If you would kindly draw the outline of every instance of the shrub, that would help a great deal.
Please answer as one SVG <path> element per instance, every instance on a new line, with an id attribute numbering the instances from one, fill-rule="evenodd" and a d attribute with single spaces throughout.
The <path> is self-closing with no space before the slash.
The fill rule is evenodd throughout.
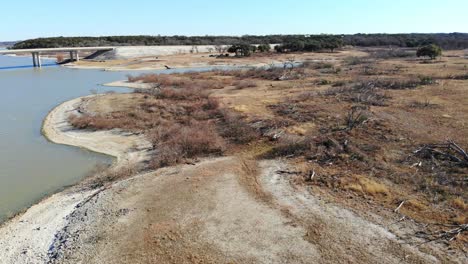
<path id="1" fill-rule="evenodd" d="M 258 46 L 257 49 L 260 52 L 269 52 L 271 48 L 272 47 L 268 44 L 262 44 Z"/>
<path id="2" fill-rule="evenodd" d="M 216 133 L 216 129 L 211 123 L 207 122 L 192 122 L 192 123 L 179 129 L 176 133 L 172 133 L 167 143 L 168 144 L 177 149 L 178 148 L 182 154 L 183 157 L 190 158 L 200 155 L 219 154 L 223 151 L 225 147 L 223 139 Z"/>
<path id="3" fill-rule="evenodd" d="M 417 54 L 412 50 L 407 50 L 396 48 L 398 49 L 381 49 L 374 51 L 370 52 L 370 56 L 374 58 L 381 59 L 401 58 L 404 58 L 413 57 Z"/>
<path id="4" fill-rule="evenodd" d="M 267 157 L 271 158 L 278 157 L 292 157 L 302 155 L 311 150 L 312 141 L 307 137 L 288 134 L 279 139 L 279 141 L 267 155 Z"/>
<path id="5" fill-rule="evenodd" d="M 307 68 L 318 69 L 332 69 L 334 68 L 334 64 L 326 62 L 304 62 L 303 66 Z"/>
<path id="6" fill-rule="evenodd" d="M 419 48 L 416 53 L 417 57 L 428 57 L 432 60 L 436 58 L 437 57 L 442 55 L 442 49 L 438 46 L 434 44 L 430 44 Z"/>
<path id="7" fill-rule="evenodd" d="M 343 60 L 345 64 L 350 65 L 355 65 L 362 64 L 367 62 L 366 59 L 360 57 L 356 57 L 350 56 L 352 57 L 347 57 Z"/>
<path id="8" fill-rule="evenodd" d="M 63 62 L 64 60 L 64 55 L 59 53 L 56 55 L 56 62 L 59 63 Z"/>
<path id="9" fill-rule="evenodd" d="M 224 140 L 217 134 L 215 126 L 208 121 L 199 122 L 193 121 L 186 125 L 174 124 L 156 128 L 148 132 L 147 135 L 148 139 L 153 143 L 156 153 L 153 158 L 150 165 L 153 168 L 157 168 L 172 165 L 180 162 L 186 159 L 191 158 L 216 154 L 221 154 L 225 148 Z"/>
<path id="10" fill-rule="evenodd" d="M 252 127 L 245 121 L 244 117 L 237 113 L 225 110 L 220 112 L 222 117 L 220 121 L 219 128 L 220 133 L 223 137 L 228 139 L 232 142 L 239 144 L 244 144 L 249 142 L 259 137 L 259 132 Z"/>
<path id="11" fill-rule="evenodd" d="M 203 98 L 208 98 L 208 94 L 204 91 L 202 89 L 196 88 L 161 88 L 156 96 L 157 98 L 164 99 L 185 100 L 189 99 L 194 100 L 200 99 Z"/>
<path id="12" fill-rule="evenodd" d="M 231 53 L 235 53 L 237 57 L 247 57 L 251 55 L 251 53 L 256 51 L 256 47 L 248 44 L 238 44 L 230 46 L 227 51 Z"/>
<path id="13" fill-rule="evenodd" d="M 141 168 L 134 164 L 130 163 L 130 164 L 121 165 L 117 167 L 111 166 L 107 164 L 98 164 L 88 172 L 86 177 L 83 182 L 84 186 L 94 189 L 102 187 L 110 183 L 123 179 L 127 178 L 134 175 L 139 172 Z"/>
<path id="14" fill-rule="evenodd" d="M 238 89 L 242 89 L 246 88 L 257 87 L 257 83 L 253 81 L 249 80 L 243 80 L 239 81 L 235 81 L 233 85 Z"/>
<path id="15" fill-rule="evenodd" d="M 378 92 L 376 84 L 372 82 L 366 82 L 365 81 L 361 82 L 355 83 L 349 86 L 335 86 L 327 90 L 323 94 L 326 96 L 338 96 L 347 101 L 364 104 L 366 105 L 383 106 L 385 105 L 386 96 Z"/>
<path id="16" fill-rule="evenodd" d="M 418 82 L 422 85 L 428 85 L 435 84 L 435 80 L 430 76 L 419 76 L 419 78 L 420 82 Z"/>
<path id="17" fill-rule="evenodd" d="M 331 81 L 324 79 L 322 79 L 316 84 L 321 85 L 328 85 L 332 83 Z"/>

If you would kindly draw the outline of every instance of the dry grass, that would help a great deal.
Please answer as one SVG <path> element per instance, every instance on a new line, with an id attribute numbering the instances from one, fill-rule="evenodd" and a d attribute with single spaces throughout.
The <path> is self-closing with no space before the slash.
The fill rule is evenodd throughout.
<path id="1" fill-rule="evenodd" d="M 455 208 L 461 209 L 462 210 L 466 210 L 468 209 L 468 205 L 465 202 L 461 197 L 458 197 L 451 200 L 451 205 Z"/>
<path id="2" fill-rule="evenodd" d="M 383 195 L 385 196 L 389 194 L 389 192 L 388 188 L 384 185 L 373 180 L 362 176 L 358 176 L 360 177 L 352 178 L 350 182 L 345 182 L 341 183 L 345 189 L 364 194 L 373 195 L 371 196 Z"/>
<path id="3" fill-rule="evenodd" d="M 170 165 L 206 155 L 220 155 L 224 152 L 234 152 L 257 145 L 263 146 L 258 156 L 262 158 L 286 158 L 297 164 L 305 164 L 319 173 L 315 180 L 300 182 L 321 190 L 351 206 L 370 209 L 377 204 L 393 211 L 401 198 L 407 201 L 400 212 L 418 221 L 448 223 L 465 221 L 467 195 L 466 188 L 467 168 L 444 162 L 437 158 L 415 156 L 413 152 L 424 144 L 440 142 L 449 136 L 466 149 L 468 145 L 465 117 L 467 115 L 465 73 L 459 65 L 449 61 L 447 67 L 437 64 L 421 64 L 418 60 L 406 59 L 406 51 L 385 51 L 368 57 L 341 55 L 332 63 L 309 62 L 300 67 L 289 69 L 271 67 L 256 69 L 139 77 L 133 81 L 153 82 L 160 88 L 142 91 L 146 99 L 127 112 L 109 113 L 105 116 L 90 114 L 70 119 L 77 127 L 97 129 L 119 128 L 146 134 L 159 152 L 152 163 L 154 167 Z M 227 101 L 234 110 L 250 107 L 243 115 L 226 108 Z M 366 203 L 370 199 L 378 202 L 371 206 Z M 359 107 L 360 111 L 351 112 L 352 107 Z M 219 102 L 212 98 L 214 89 Z M 350 195 L 357 199 L 347 199 Z M 190 134 L 194 139 L 188 140 Z"/>

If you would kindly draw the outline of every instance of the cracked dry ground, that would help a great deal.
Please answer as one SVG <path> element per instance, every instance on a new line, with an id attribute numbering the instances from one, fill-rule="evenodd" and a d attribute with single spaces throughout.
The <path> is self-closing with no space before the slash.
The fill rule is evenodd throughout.
<path id="1" fill-rule="evenodd" d="M 351 263 L 420 263 L 437 262 L 435 257 L 444 259 L 444 255 L 431 248 L 416 248 L 400 242 L 392 233 L 348 210 L 321 200 L 318 196 L 291 184 L 292 176 L 279 174 L 278 170 L 287 169 L 287 165 L 280 161 L 251 161 L 238 157 L 225 157 L 203 161 L 195 165 L 182 165 L 140 175 L 114 184 L 77 210 L 71 218 L 57 258 L 54 262 L 61 263 Z"/>

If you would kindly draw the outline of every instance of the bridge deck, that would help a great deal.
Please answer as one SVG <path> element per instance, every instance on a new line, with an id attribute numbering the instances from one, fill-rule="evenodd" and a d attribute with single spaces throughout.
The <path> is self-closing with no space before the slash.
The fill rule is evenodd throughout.
<path id="1" fill-rule="evenodd" d="M 68 47 L 64 48 L 51 48 L 31 49 L 24 49 L 6 50 L 2 50 L 0 51 L 0 55 L 3 54 L 11 54 L 26 53 L 30 53 L 51 52 L 59 52 L 80 51 L 89 51 L 108 50 L 112 50 L 116 48 L 114 47 Z"/>

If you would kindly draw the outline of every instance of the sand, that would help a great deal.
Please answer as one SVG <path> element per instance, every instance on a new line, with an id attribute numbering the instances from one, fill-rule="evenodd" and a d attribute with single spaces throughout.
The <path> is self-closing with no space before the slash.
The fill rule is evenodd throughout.
<path id="1" fill-rule="evenodd" d="M 57 238 L 57 233 L 67 227 L 67 218 L 83 203 L 90 197 L 101 191 L 100 189 L 90 190 L 82 190 L 78 188 L 71 188 L 62 192 L 53 195 L 28 209 L 24 214 L 19 215 L 3 224 L 0 229 L 0 263 L 29 263 L 44 263 L 48 258 L 50 247 Z M 149 143 L 141 137 L 123 133 L 117 130 L 111 131 L 79 131 L 72 129 L 67 120 L 68 115 L 76 112 L 76 107 L 90 96 L 68 101 L 58 106 L 49 113 L 43 124 L 43 133 L 51 142 L 84 148 L 116 157 L 115 166 L 121 166 L 130 162 L 138 162 L 146 157 Z"/>

